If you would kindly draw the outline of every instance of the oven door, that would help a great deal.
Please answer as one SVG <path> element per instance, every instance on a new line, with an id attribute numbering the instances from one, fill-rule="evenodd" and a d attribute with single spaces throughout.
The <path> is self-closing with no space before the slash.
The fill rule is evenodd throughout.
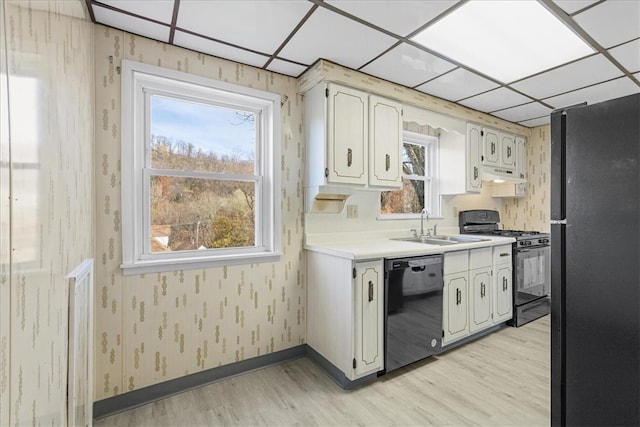
<path id="1" fill-rule="evenodd" d="M 515 305 L 518 306 L 545 296 L 550 294 L 551 277 L 550 272 L 550 246 L 539 247 L 516 250 L 516 259 L 515 272 L 516 286 Z"/>

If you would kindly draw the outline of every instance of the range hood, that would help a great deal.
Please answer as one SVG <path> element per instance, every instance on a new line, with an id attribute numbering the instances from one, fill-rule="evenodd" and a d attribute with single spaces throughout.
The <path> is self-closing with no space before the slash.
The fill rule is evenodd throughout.
<path id="1" fill-rule="evenodd" d="M 312 213 L 341 213 L 348 197 L 352 195 L 353 189 L 349 187 L 322 185 L 320 186 L 304 188 L 305 212 Z"/>
<path id="2" fill-rule="evenodd" d="M 491 167 L 483 166 L 482 171 L 481 177 L 482 181 L 493 181 L 497 183 L 505 182 L 517 184 L 524 183 L 528 180 L 518 177 L 514 171 L 501 168 L 497 167 Z"/>

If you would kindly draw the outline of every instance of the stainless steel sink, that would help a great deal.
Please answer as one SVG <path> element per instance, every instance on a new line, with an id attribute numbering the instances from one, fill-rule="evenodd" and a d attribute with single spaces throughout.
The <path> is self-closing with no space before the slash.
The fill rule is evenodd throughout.
<path id="1" fill-rule="evenodd" d="M 422 236 L 424 237 L 417 237 L 397 238 L 390 239 L 392 240 L 404 241 L 421 243 L 437 245 L 443 246 L 448 245 L 458 244 L 460 242 L 449 240 L 439 239 L 428 237 Z"/>
<path id="2" fill-rule="evenodd" d="M 458 236 L 450 236 L 440 235 L 438 236 L 434 236 L 435 239 L 453 241 L 460 243 L 471 243 L 484 241 L 488 241 L 491 239 L 485 239 L 476 237 Z"/>
<path id="3" fill-rule="evenodd" d="M 476 238 L 478 237 L 457 236 L 453 236 L 437 235 L 439 236 L 429 237 L 427 236 L 417 237 L 395 238 L 390 240 L 406 241 L 429 244 L 438 245 L 443 246 L 456 244 L 461 243 L 471 243 L 484 241 L 488 241 L 490 239 Z"/>

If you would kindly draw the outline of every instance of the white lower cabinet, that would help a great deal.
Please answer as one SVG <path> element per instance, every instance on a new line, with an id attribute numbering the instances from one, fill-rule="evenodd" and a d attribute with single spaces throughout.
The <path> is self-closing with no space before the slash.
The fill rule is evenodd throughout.
<path id="1" fill-rule="evenodd" d="M 513 315 L 513 301 L 512 250 L 511 245 L 495 246 L 493 251 L 494 267 L 494 272 L 493 291 L 495 296 L 493 307 L 493 323 L 499 323 L 511 319 Z"/>
<path id="2" fill-rule="evenodd" d="M 384 368 L 384 338 L 383 334 L 384 322 L 384 268 L 382 259 L 370 261 L 356 262 L 352 260 L 315 252 L 307 251 L 307 344 L 341 372 L 350 381 L 378 372 Z"/>
<path id="3" fill-rule="evenodd" d="M 512 318 L 512 264 L 511 245 L 498 246 L 445 253 L 444 258 L 443 331 L 443 347 L 492 326 L 506 321 Z"/>
<path id="4" fill-rule="evenodd" d="M 443 317 L 443 346 L 465 337 L 469 335 L 469 314 L 467 297 L 469 284 L 468 281 L 469 251 L 448 252 L 444 254 L 444 266 Z"/>
<path id="5" fill-rule="evenodd" d="M 492 305 L 492 248 L 470 249 L 470 268 L 469 272 L 470 288 L 470 296 L 469 300 L 470 308 L 470 332 L 472 333 L 493 325 L 492 312 L 493 312 Z"/>

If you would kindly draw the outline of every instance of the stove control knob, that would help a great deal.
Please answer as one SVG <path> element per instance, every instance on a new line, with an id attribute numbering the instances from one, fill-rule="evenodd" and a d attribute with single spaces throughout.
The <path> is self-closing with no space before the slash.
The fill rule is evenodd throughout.
<path id="1" fill-rule="evenodd" d="M 528 240 L 530 241 L 526 241 L 526 245 L 528 246 L 531 246 L 532 245 L 532 241 Z"/>

